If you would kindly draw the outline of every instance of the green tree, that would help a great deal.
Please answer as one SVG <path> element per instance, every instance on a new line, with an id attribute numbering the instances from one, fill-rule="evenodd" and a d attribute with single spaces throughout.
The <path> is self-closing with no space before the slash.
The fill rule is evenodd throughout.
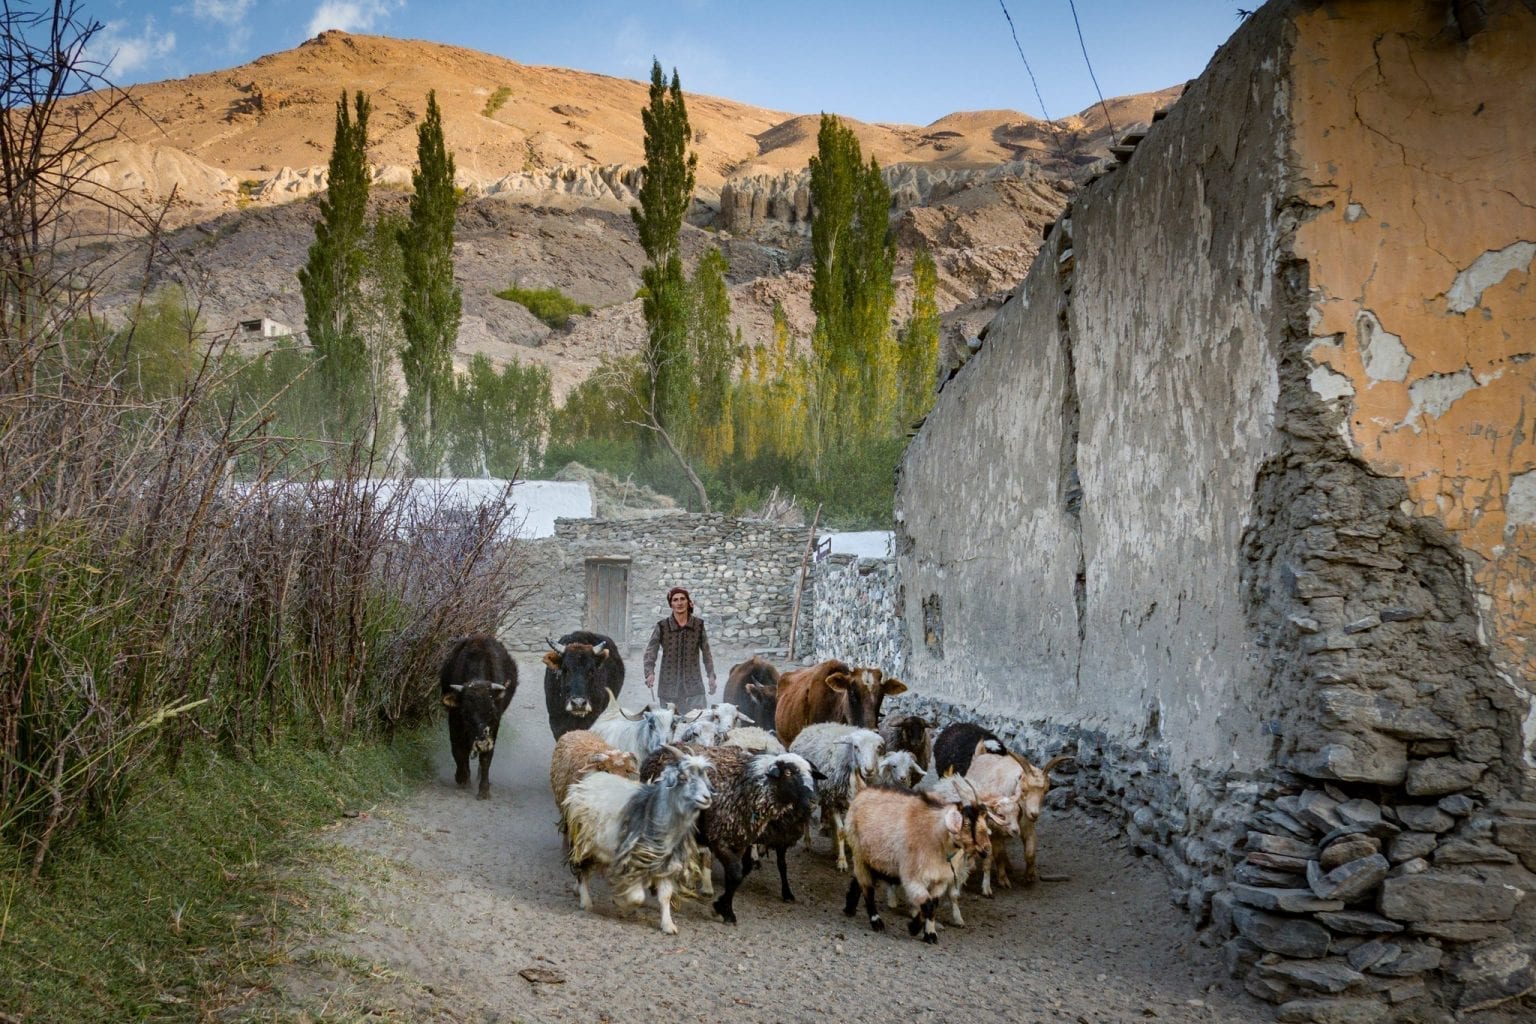
<path id="1" fill-rule="evenodd" d="M 832 448 L 888 435 L 894 422 L 897 368 L 890 319 L 894 300 L 893 271 L 896 246 L 889 225 L 890 194 L 876 160 L 864 165 L 857 137 L 834 116 L 822 115 L 816 156 L 811 158 L 812 238 L 813 272 L 812 307 L 817 319 L 813 340 L 817 412 L 812 447 L 813 461 L 824 469 L 823 454 Z"/>
<path id="2" fill-rule="evenodd" d="M 455 423 L 448 449 L 449 467 L 455 475 L 511 478 L 522 474 L 542 460 L 544 439 L 549 431 L 551 410 L 551 374 L 547 368 L 511 361 L 498 374 L 486 356 L 477 353 L 467 373 L 456 379 Z"/>
<path id="3" fill-rule="evenodd" d="M 453 236 L 458 197 L 454 187 L 454 160 L 445 147 L 441 116 L 433 91 L 429 93 L 426 117 L 418 129 L 418 165 L 412 175 L 414 192 L 410 205 L 410 222 L 400 234 L 405 284 L 402 308 L 404 343 L 401 359 L 407 393 L 402 413 L 409 456 L 418 474 L 433 475 L 438 471 L 444 452 L 443 428 L 451 419 L 454 390 L 452 354 L 461 318 L 461 293 L 454 281 Z"/>
<path id="4" fill-rule="evenodd" d="M 688 346 L 693 373 L 688 410 L 687 451 L 713 467 L 718 466 L 734 447 L 734 425 L 732 413 L 732 373 L 740 345 L 739 333 L 732 331 L 729 320 L 731 308 L 725 277 L 729 265 L 717 248 L 711 247 L 702 256 L 691 280 L 689 290 Z"/>
<path id="5" fill-rule="evenodd" d="M 353 390 L 366 364 L 366 353 L 355 322 L 363 276 L 366 215 L 369 190 L 367 157 L 367 123 L 371 108 L 370 100 L 359 90 L 354 96 L 354 114 L 349 112 L 345 90 L 337 104 L 335 135 L 329 167 L 328 189 L 319 201 L 320 215 L 306 264 L 297 272 L 305 305 L 305 322 L 310 342 L 321 361 L 320 371 L 338 408 L 344 409 L 351 404 Z"/>
<path id="6" fill-rule="evenodd" d="M 671 429 L 686 415 L 688 383 L 691 376 L 687 351 L 687 293 L 679 246 L 681 227 L 695 188 L 697 155 L 686 152 L 691 130 L 676 68 L 669 86 L 664 80 L 659 61 L 653 61 L 649 105 L 642 112 L 645 160 L 638 206 L 631 211 L 648 264 L 642 269 L 643 307 L 648 336 L 645 359 L 648 376 L 648 400 L 659 430 Z"/>
<path id="7" fill-rule="evenodd" d="M 914 288 L 910 317 L 898 337 L 899 367 L 899 427 L 905 429 L 927 414 L 934 401 L 941 323 L 936 299 L 937 269 L 934 260 L 926 248 L 919 248 L 914 256 L 912 273 Z"/>

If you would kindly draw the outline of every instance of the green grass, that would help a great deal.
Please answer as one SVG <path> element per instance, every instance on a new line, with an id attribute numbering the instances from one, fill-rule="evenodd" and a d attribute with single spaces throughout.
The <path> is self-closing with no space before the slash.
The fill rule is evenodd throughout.
<path id="1" fill-rule="evenodd" d="M 490 118 L 505 104 L 512 94 L 510 87 L 500 86 L 488 97 L 482 112 L 482 116 Z"/>
<path id="2" fill-rule="evenodd" d="M 205 1021 L 264 987 L 272 971 L 286 960 L 279 939 L 297 909 L 307 918 L 320 912 L 313 900 L 327 898 L 314 873 L 336 853 L 313 856 L 316 829 L 406 791 L 430 774 L 429 750 L 437 729 L 425 728 L 395 739 L 326 753 L 283 746 L 251 758 L 206 754 L 184 760 L 177 771 L 141 788 L 139 800 L 103 827 L 74 835 L 54 856 L 43 880 L 32 882 L 14 850 L 0 850 L 0 1009 L 30 1024 L 100 1021 Z"/>
<path id="3" fill-rule="evenodd" d="M 495 293 L 496 297 L 522 304 L 539 319 L 556 330 L 565 327 L 573 315 L 590 315 L 591 306 L 577 302 L 555 288 L 529 289 L 513 286 Z"/>

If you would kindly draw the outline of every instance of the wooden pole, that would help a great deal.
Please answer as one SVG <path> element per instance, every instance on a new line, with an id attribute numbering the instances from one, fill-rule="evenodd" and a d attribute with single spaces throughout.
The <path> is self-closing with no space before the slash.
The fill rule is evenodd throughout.
<path id="1" fill-rule="evenodd" d="M 793 663 L 794 659 L 799 616 L 808 560 L 815 543 L 821 505 L 817 505 L 799 570 L 797 588 L 793 605 L 788 654 L 788 662 Z"/>

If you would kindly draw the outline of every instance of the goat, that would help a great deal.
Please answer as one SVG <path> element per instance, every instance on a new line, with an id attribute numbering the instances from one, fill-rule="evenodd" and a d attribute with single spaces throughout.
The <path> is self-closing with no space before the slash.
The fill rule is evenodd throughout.
<path id="1" fill-rule="evenodd" d="M 608 707 L 591 726 L 591 731 L 613 747 L 634 754 L 637 763 L 642 763 L 654 751 L 670 740 L 675 720 L 675 711 L 672 705 L 645 706 L 639 713 L 633 715 L 623 709 L 610 693 Z"/>
<path id="2" fill-rule="evenodd" d="M 941 775 L 950 772 L 959 773 L 975 785 L 985 801 L 1004 818 L 1005 835 L 994 859 L 997 882 L 1003 888 L 1011 887 L 1006 845 L 1006 837 L 1016 835 L 1021 838 L 1025 856 L 1025 885 L 1039 880 L 1035 826 L 1044 808 L 1044 799 L 1050 787 L 1049 773 L 1061 763 L 1072 760 L 1070 755 L 1055 756 L 1042 767 L 1035 766 L 1026 758 L 1008 750 L 995 734 L 974 723 L 955 723 L 945 727 L 934 744 L 935 768 Z M 990 895 L 993 869 L 990 865 L 983 876 L 983 894 Z M 994 802 L 1004 797 L 1012 797 L 1006 806 Z"/>
<path id="3" fill-rule="evenodd" d="M 924 791 L 946 803 L 960 806 L 975 805 L 981 808 L 980 827 L 974 833 L 975 842 L 956 851 L 949 857 L 954 879 L 945 894 L 948 898 L 952 923 L 958 927 L 965 924 L 959 903 L 960 896 L 970 877 L 979 869 L 989 872 L 992 849 L 992 829 L 995 819 L 978 797 L 974 789 L 960 777 L 951 775 L 942 780 L 948 785 L 944 788 L 937 787 Z M 887 905 L 893 909 L 899 906 L 896 886 L 888 886 Z"/>
<path id="4" fill-rule="evenodd" d="M 731 729 L 725 736 L 722 745 L 741 747 L 755 753 L 786 753 L 786 748 L 778 739 L 765 729 L 753 726 L 744 726 Z"/>
<path id="5" fill-rule="evenodd" d="M 932 766 L 933 729 L 930 724 L 922 715 L 890 715 L 880 723 L 879 730 L 888 752 L 905 751 L 911 752 L 922 769 L 926 770 Z"/>
<path id="6" fill-rule="evenodd" d="M 735 746 L 692 748 L 690 752 L 708 760 L 714 801 L 698 820 L 698 837 L 724 868 L 724 890 L 712 906 L 726 923 L 736 924 L 733 902 L 735 892 L 754 864 L 751 849 L 757 843 L 776 850 L 782 898 L 787 903 L 795 900 L 787 879 L 785 850 L 802 836 L 815 805 L 816 770 L 803 758 L 794 754 L 752 754 Z M 670 745 L 650 757 L 642 768 L 642 778 L 653 776 L 679 756 Z"/>
<path id="7" fill-rule="evenodd" d="M 924 776 L 925 771 L 914 754 L 908 750 L 887 751 L 880 759 L 877 766 L 876 777 L 882 783 L 909 788 L 915 788 Z"/>
<path id="8" fill-rule="evenodd" d="M 925 785 L 923 791 L 948 803 L 976 802 L 984 809 L 989 828 L 1000 833 L 999 843 L 1006 842 L 1007 836 L 1019 834 L 1018 813 L 1019 799 L 1022 786 L 1022 771 L 1010 757 L 981 753 L 972 762 L 973 775 L 962 776 L 952 772 Z M 982 866 L 981 894 L 992 898 L 993 865 L 990 861 Z"/>
<path id="9" fill-rule="evenodd" d="M 714 746 L 719 744 L 730 730 L 740 723 L 752 724 L 753 720 L 741 712 L 733 703 L 717 703 L 706 708 L 691 712 L 677 721 L 674 731 L 673 743 L 692 744 L 703 746 Z"/>
<path id="10" fill-rule="evenodd" d="M 632 753 L 615 749 L 589 730 L 573 730 L 564 734 L 556 741 L 550 764 L 550 783 L 556 805 L 561 811 L 559 830 L 563 838 L 568 830 L 562 808 L 570 787 L 581 778 L 592 772 L 605 772 L 632 779 L 638 775 L 638 765 Z"/>
<path id="11" fill-rule="evenodd" d="M 933 769 L 939 776 L 946 775 L 952 770 L 961 775 L 967 774 L 972 757 L 979 751 L 995 754 L 1007 754 L 1007 748 L 996 734 L 977 724 L 968 722 L 956 722 L 945 726 L 933 741 Z"/>
<path id="12" fill-rule="evenodd" d="M 790 752 L 802 756 L 826 775 L 826 779 L 818 784 L 818 800 L 823 828 L 830 822 L 834 827 L 834 847 L 837 854 L 837 868 L 845 872 L 849 866 L 846 850 L 846 814 L 853 791 L 853 780 L 856 775 L 861 783 L 874 782 L 883 750 L 883 740 L 871 730 L 835 723 L 817 723 L 802 729 L 790 746 Z"/>
<path id="13" fill-rule="evenodd" d="M 843 911 L 852 917 L 862 893 L 872 930 L 885 930 L 875 901 L 875 881 L 899 883 L 914 913 L 907 930 L 927 943 L 937 943 L 937 927 L 933 916 L 940 898 L 951 893 L 957 876 L 952 858 L 958 855 L 984 857 L 989 842 L 981 808 L 975 803 L 960 805 L 943 802 L 934 796 L 886 786 L 861 787 L 851 801 L 848 816 L 848 838 L 852 853 L 852 874 Z"/>
<path id="14" fill-rule="evenodd" d="M 594 867 L 604 866 L 615 900 L 622 907 L 642 905 L 648 888 L 655 890 L 660 909 L 660 928 L 666 935 L 678 934 L 670 911 L 673 894 L 691 895 L 698 873 L 698 854 L 695 833 L 699 814 L 711 805 L 712 795 L 708 779 L 709 761 L 695 755 L 680 755 L 677 763 L 664 769 L 654 783 L 641 783 L 607 773 L 591 773 L 571 786 L 563 805 L 570 843 L 566 861 L 577 878 L 579 905 L 584 910 L 592 909 L 588 881 Z"/>

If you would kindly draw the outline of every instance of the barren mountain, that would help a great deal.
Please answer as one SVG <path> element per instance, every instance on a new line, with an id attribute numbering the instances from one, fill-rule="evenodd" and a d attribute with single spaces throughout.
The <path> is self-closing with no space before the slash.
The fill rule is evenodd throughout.
<path id="1" fill-rule="evenodd" d="M 378 207 L 403 204 L 428 91 L 435 90 L 466 201 L 460 210 L 455 257 L 465 312 L 458 353 L 536 360 L 554 367 L 560 394 L 586 373 L 603 349 L 630 350 L 644 337 L 636 293 L 643 256 L 628 215 L 643 158 L 644 83 L 566 69 L 525 65 L 456 46 L 333 32 L 233 69 L 133 87 L 113 137 L 99 140 L 95 181 L 154 207 L 172 201 L 150 285 L 179 281 L 202 303 L 203 320 L 215 332 L 262 315 L 299 329 L 304 315 L 295 276 L 313 236 L 314 194 L 324 188 L 338 97 L 360 89 L 371 97 L 370 146 Z M 1046 122 L 1012 110 L 957 112 L 924 127 L 845 121 L 893 185 L 893 224 L 905 258 L 919 245 L 933 251 L 941 271 L 941 309 L 954 311 L 951 343 L 980 326 L 1033 260 L 1044 226 L 1058 215 L 1072 189 L 1105 157 L 1112 136 L 1143 125 L 1178 96 L 1176 89 L 1116 99 L 1063 121 Z M 730 262 L 735 315 L 747 342 L 766 339 L 772 304 L 782 302 L 797 333 L 809 335 L 809 276 L 800 270 L 808 229 L 807 161 L 815 150 L 819 116 L 790 114 L 688 93 L 699 186 L 683 242 L 690 261 L 708 244 L 719 244 Z M 97 308 L 115 316 L 141 291 L 141 241 L 92 248 Z M 492 296 L 510 284 L 558 288 L 596 310 L 564 330 L 552 331 L 518 306 Z M 100 95 L 79 100 L 80 112 L 102 102 Z"/>

